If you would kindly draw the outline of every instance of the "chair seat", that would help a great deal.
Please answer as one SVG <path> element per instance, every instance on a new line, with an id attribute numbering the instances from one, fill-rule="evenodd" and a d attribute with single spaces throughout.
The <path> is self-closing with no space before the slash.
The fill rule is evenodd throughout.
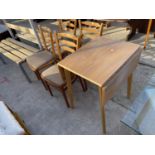
<path id="1" fill-rule="evenodd" d="M 24 130 L 20 125 L 13 115 L 4 103 L 0 101 L 0 135 L 18 135 L 25 134 L 25 131 Z"/>
<path id="2" fill-rule="evenodd" d="M 54 65 L 50 67 L 44 71 L 42 72 L 41 77 L 45 80 L 50 82 L 56 85 L 63 85 L 64 83 L 64 81 L 62 77 L 58 68 L 57 64 L 55 65 Z"/>
<path id="3" fill-rule="evenodd" d="M 38 69 L 44 65 L 45 64 L 51 61 L 53 58 L 51 53 L 47 51 L 43 51 L 41 52 L 40 52 L 31 56 L 29 56 L 26 60 L 28 64 L 32 69 L 34 71 Z"/>
<path id="4" fill-rule="evenodd" d="M 97 38 L 95 37 L 99 37 L 99 35 L 97 34 L 85 32 L 82 32 L 82 45 L 83 45 L 91 41 L 91 40 Z M 81 33 L 79 29 L 76 31 L 76 35 L 79 36 L 81 35 Z"/>

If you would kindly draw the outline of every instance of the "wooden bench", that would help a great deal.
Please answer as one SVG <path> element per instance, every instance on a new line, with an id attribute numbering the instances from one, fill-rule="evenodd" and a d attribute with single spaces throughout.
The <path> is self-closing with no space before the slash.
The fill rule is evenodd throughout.
<path id="1" fill-rule="evenodd" d="M 23 65 L 22 64 L 26 62 L 26 59 L 27 57 L 32 55 L 40 51 L 39 50 L 39 49 L 32 47 L 26 44 L 11 38 L 7 38 L 7 39 L 1 41 L 0 44 L 0 54 L 4 55 L 6 57 L 14 62 L 19 65 L 20 68 L 23 73 L 28 81 L 28 82 L 32 82 L 31 81 L 29 77 L 24 69 Z M 26 32 L 24 33 L 29 33 L 33 34 L 34 33 L 32 29 L 23 27 L 21 26 L 14 25 L 9 23 L 6 23 L 6 24 L 9 28 L 14 29 L 16 30 Z"/>

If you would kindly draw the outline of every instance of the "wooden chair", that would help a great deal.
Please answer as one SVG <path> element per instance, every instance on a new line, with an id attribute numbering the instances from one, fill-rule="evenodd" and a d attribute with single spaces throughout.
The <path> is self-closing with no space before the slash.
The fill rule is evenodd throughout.
<path id="1" fill-rule="evenodd" d="M 80 48 L 81 44 L 81 36 L 77 36 L 72 34 L 68 34 L 68 33 L 63 32 L 61 33 L 55 33 L 56 50 L 58 57 L 59 55 L 59 60 L 61 60 L 63 56 L 67 54 L 67 55 L 73 53 L 78 49 Z"/>
<path id="2" fill-rule="evenodd" d="M 38 24 L 38 28 L 37 32 L 38 30 L 38 35 L 39 37 L 44 50 L 51 51 L 53 55 L 55 55 L 54 44 L 53 35 L 52 37 L 53 33 L 52 35 L 52 30 L 48 27 L 43 26 L 39 25 Z"/>
<path id="3" fill-rule="evenodd" d="M 72 34 L 76 35 L 77 24 L 77 20 L 76 19 L 72 19 L 64 20 L 60 19 L 58 20 L 59 30 L 61 32 L 70 32 Z"/>
<path id="4" fill-rule="evenodd" d="M 54 43 L 53 39 L 52 32 L 49 28 L 45 27 L 43 27 L 39 26 L 39 34 L 40 32 L 39 36 L 41 37 L 41 41 L 43 45 L 44 49 L 44 50 L 32 56 L 30 56 L 26 59 L 27 63 L 31 70 L 35 73 L 39 80 L 41 80 L 40 75 L 40 70 L 41 70 L 55 62 L 55 54 Z"/>
<path id="5" fill-rule="evenodd" d="M 66 84 L 66 80 L 64 78 L 64 72 L 63 70 L 59 68 L 57 64 L 55 64 L 44 71 L 42 72 L 41 77 L 46 85 L 51 95 L 53 96 L 52 89 L 51 91 L 51 87 L 55 88 L 61 92 L 66 102 L 67 107 L 69 107 L 68 98 L 67 100 L 66 94 L 65 92 L 67 88 Z M 57 50 L 59 54 L 59 59 L 61 60 L 63 59 L 62 54 L 60 50 L 61 47 L 64 50 L 72 53 L 76 51 L 79 47 L 79 43 L 76 36 L 73 37 L 73 34 L 71 38 L 71 34 L 60 33 L 56 33 L 54 34 L 55 38 L 57 47 Z M 72 82 L 73 82 L 78 78 L 80 81 L 81 85 L 83 89 L 83 91 L 85 91 L 87 90 L 87 86 L 86 81 L 84 81 L 80 78 L 74 75 L 72 75 Z M 73 40 L 74 41 L 76 40 L 76 42 L 67 41 L 59 39 L 58 40 L 58 36 L 62 38 L 67 37 L 70 39 L 72 38 Z M 70 46 L 74 47 L 76 49 L 72 49 Z"/>
<path id="6" fill-rule="evenodd" d="M 86 43 L 92 39 L 96 38 L 94 37 L 102 36 L 103 28 L 103 23 L 99 23 L 94 21 L 84 21 L 78 20 L 80 32 L 81 36 L 82 34 L 83 40 L 84 42 L 82 43 Z"/>

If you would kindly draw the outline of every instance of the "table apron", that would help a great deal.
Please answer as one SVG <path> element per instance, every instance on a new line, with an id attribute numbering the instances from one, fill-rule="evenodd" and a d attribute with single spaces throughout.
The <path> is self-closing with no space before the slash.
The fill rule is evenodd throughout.
<path id="1" fill-rule="evenodd" d="M 107 101 L 113 96 L 117 89 L 121 87 L 122 82 L 126 80 L 132 73 L 134 71 L 138 64 L 140 56 L 140 53 L 137 54 L 137 52 L 121 69 L 107 82 L 105 86 L 103 86 L 105 90 L 105 94 L 106 98 L 105 100 Z"/>

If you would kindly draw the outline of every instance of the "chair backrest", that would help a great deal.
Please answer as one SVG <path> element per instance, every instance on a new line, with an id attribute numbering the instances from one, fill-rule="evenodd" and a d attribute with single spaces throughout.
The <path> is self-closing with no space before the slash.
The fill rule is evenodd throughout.
<path id="1" fill-rule="evenodd" d="M 29 33 L 30 34 L 35 35 L 33 30 L 30 28 L 25 27 L 13 24 L 9 23 L 6 23 L 7 27 L 14 30 L 25 33 Z"/>
<path id="2" fill-rule="evenodd" d="M 83 31 L 88 32 L 86 33 L 97 34 L 98 36 L 102 36 L 103 28 L 103 23 L 99 23 L 94 21 L 84 21 L 78 20 L 79 23 L 80 33 L 83 34 Z"/>
<path id="3" fill-rule="evenodd" d="M 56 56 L 55 52 L 54 43 L 52 31 L 50 28 L 44 26 L 40 26 L 39 24 L 38 28 L 39 32 L 38 30 L 39 33 L 38 34 L 40 38 L 42 45 L 45 50 L 50 51 L 52 52 L 53 56 Z"/>
<path id="4" fill-rule="evenodd" d="M 76 34 L 77 24 L 77 20 L 75 19 L 70 19 L 66 20 L 58 19 L 58 21 L 60 32 L 67 31 L 72 32 L 75 36 Z"/>
<path id="5" fill-rule="evenodd" d="M 56 43 L 56 45 L 58 53 L 59 59 L 62 60 L 62 56 L 61 53 L 62 53 L 61 51 L 69 52 L 70 53 L 74 53 L 79 47 L 80 49 L 81 43 L 81 37 L 79 36 L 77 36 L 73 34 L 63 33 L 65 32 L 59 33 L 55 32 L 54 34 Z"/>

